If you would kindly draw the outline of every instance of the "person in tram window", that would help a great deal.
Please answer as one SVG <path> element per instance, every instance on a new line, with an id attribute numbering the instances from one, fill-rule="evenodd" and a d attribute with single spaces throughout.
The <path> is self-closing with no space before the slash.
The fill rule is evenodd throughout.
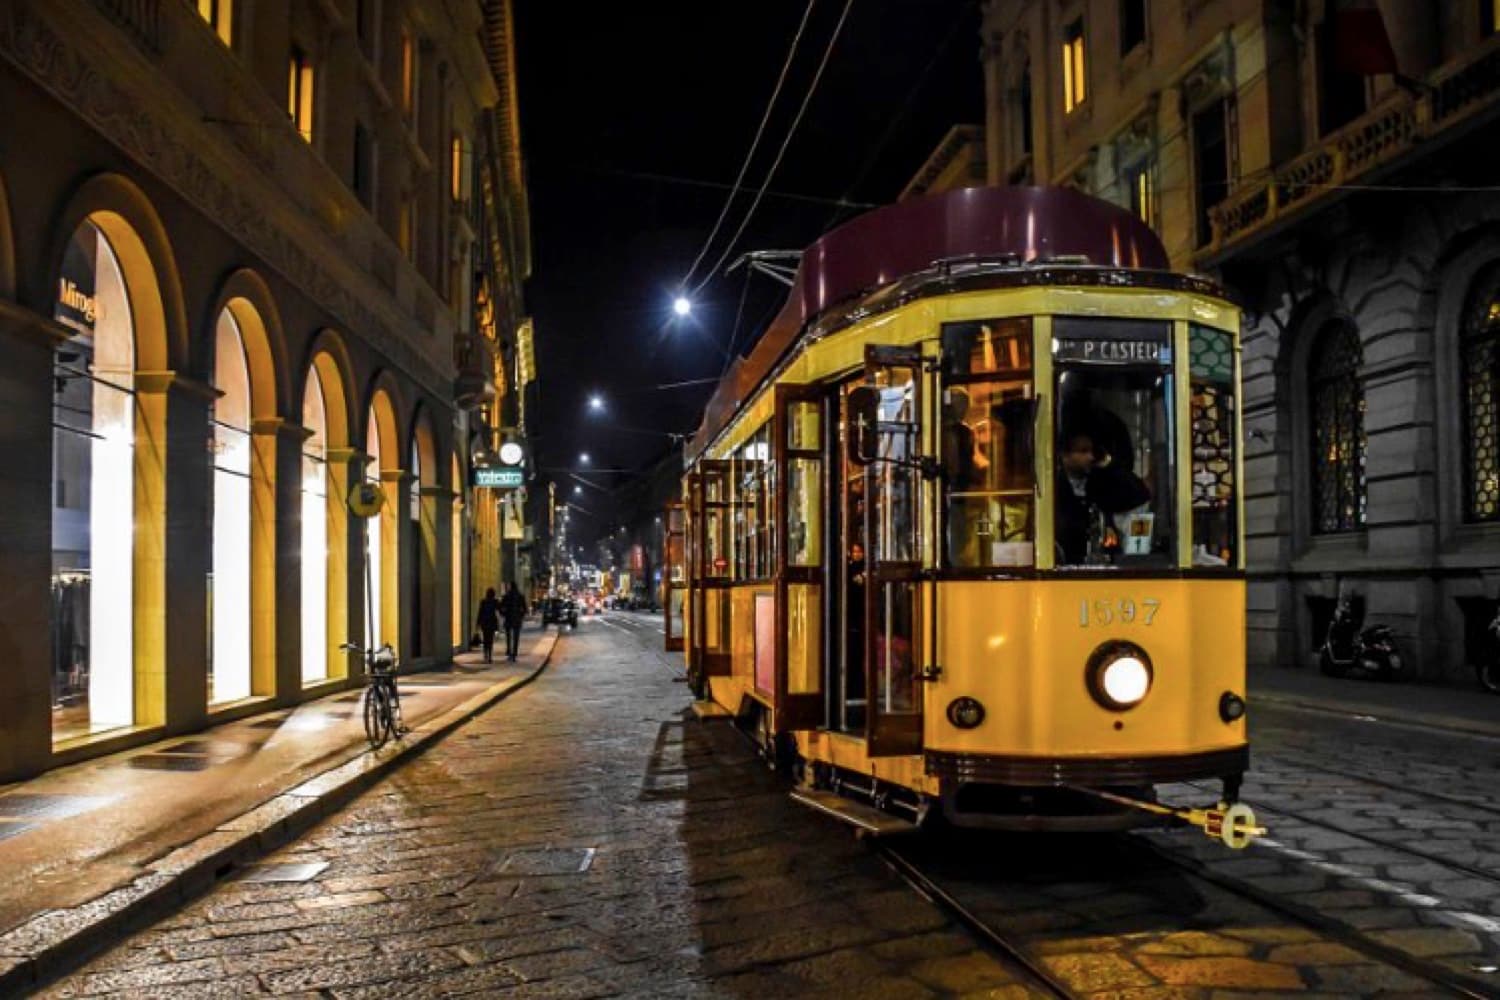
<path id="1" fill-rule="evenodd" d="M 482 638 L 483 658 L 485 663 L 491 663 L 495 634 L 500 629 L 501 603 L 497 598 L 495 588 L 488 588 L 479 605 L 476 624 Z"/>
<path id="2" fill-rule="evenodd" d="M 1097 447 L 1094 434 L 1084 428 L 1072 428 L 1061 437 L 1056 494 L 1056 538 L 1060 565 L 1106 564 L 1119 554 L 1121 546 L 1113 516 L 1147 505 L 1151 499 L 1150 488 L 1132 472 L 1115 464 L 1111 455 Z"/>
<path id="3" fill-rule="evenodd" d="M 943 425 L 943 456 L 944 476 L 951 499 L 949 511 L 949 559 L 953 564 L 966 566 L 979 564 L 977 528 L 984 512 L 973 507 L 973 499 L 965 494 L 983 488 L 989 463 L 988 456 L 979 448 L 975 430 L 968 422 L 971 401 L 967 391 L 956 387 L 948 390 Z"/>
<path id="4" fill-rule="evenodd" d="M 514 581 L 508 585 L 507 592 L 498 604 L 498 610 L 503 622 L 506 635 L 506 655 L 508 660 L 512 662 L 516 661 L 519 651 L 520 634 L 527 611 L 527 603 Z"/>

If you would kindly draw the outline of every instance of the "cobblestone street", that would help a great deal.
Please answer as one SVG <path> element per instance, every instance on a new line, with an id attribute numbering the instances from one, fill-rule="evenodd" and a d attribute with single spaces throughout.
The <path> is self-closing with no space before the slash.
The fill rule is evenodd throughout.
<path id="1" fill-rule="evenodd" d="M 484 714 L 301 839 L 48 989 L 47 996 L 448 996 L 1043 996 L 1033 980 L 920 895 L 839 825 L 794 805 L 729 725 L 694 720 L 677 657 L 661 653 L 659 624 L 647 616 L 615 614 L 584 619 L 537 682 Z M 1246 789 L 1273 833 L 1249 851 L 1235 854 L 1188 831 L 1118 837 L 922 837 L 896 847 L 970 912 L 1020 945 L 1070 995 L 1129 1000 L 1453 995 L 1416 973 L 1429 961 L 1476 984 L 1467 995 L 1482 996 L 1497 944 L 1495 741 L 1422 730 L 1393 735 L 1356 720 L 1320 719 L 1279 707 L 1258 714 L 1256 771 Z M 1176 797 L 1202 800 L 1203 790 L 1174 788 Z"/>

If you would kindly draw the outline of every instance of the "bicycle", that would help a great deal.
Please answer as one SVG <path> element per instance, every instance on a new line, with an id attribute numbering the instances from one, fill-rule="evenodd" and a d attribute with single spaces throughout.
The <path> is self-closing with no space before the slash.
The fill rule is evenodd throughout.
<path id="1" fill-rule="evenodd" d="M 386 644 L 372 651 L 352 643 L 341 643 L 341 649 L 360 654 L 364 658 L 367 681 L 362 713 L 366 735 L 372 749 L 378 749 L 391 738 L 400 739 L 407 731 L 403 721 L 396 679 L 400 668 L 391 645 Z"/>

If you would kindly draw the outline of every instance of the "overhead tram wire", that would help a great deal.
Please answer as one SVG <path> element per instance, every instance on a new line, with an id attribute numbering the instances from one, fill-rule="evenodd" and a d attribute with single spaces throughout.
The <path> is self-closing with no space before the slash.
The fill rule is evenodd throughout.
<path id="1" fill-rule="evenodd" d="M 852 8 L 853 0 L 845 0 L 844 6 L 813 77 L 795 116 L 755 197 L 723 252 L 704 278 L 692 290 L 689 297 L 696 296 L 718 271 L 729 257 L 745 230 L 773 180 L 778 169 L 817 88 Z"/>
<path id="2" fill-rule="evenodd" d="M 727 216 L 751 163 L 792 64 L 816 0 L 808 1 L 774 87 L 752 141 L 718 217 L 703 245 L 681 281 L 684 288 L 691 283 L 699 265 L 707 254 L 723 223 Z"/>

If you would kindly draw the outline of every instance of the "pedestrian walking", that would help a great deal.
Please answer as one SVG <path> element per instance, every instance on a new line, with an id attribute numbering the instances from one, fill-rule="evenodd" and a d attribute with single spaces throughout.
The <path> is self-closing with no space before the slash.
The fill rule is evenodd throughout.
<path id="1" fill-rule="evenodd" d="M 514 662 L 518 655 L 521 628 L 528 609 L 526 601 L 514 581 L 508 585 L 507 592 L 498 604 L 498 609 L 503 620 L 506 636 L 506 654 L 509 661 Z"/>
<path id="2" fill-rule="evenodd" d="M 491 663 L 495 635 L 500 626 L 503 606 L 502 601 L 497 600 L 495 588 L 488 588 L 479 606 L 476 624 L 482 636 L 484 663 Z"/>

